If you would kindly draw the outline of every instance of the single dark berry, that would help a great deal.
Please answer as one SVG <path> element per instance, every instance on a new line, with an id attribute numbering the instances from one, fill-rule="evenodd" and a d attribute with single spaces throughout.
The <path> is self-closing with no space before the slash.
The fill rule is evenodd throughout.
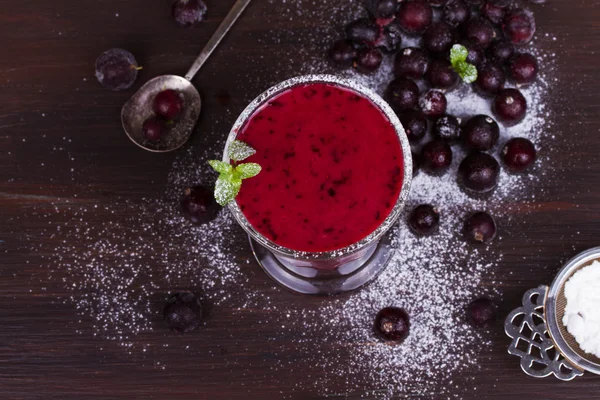
<path id="1" fill-rule="evenodd" d="M 216 218 L 220 208 L 216 202 L 212 191 L 202 186 L 196 186 L 191 188 L 187 188 L 180 200 L 180 207 L 185 218 L 196 224 L 202 224 L 207 223 Z"/>
<path id="2" fill-rule="evenodd" d="M 367 74 L 367 73 L 371 73 L 377 70 L 381 64 L 383 57 L 381 51 L 376 48 L 365 48 L 358 51 L 357 57 L 354 65 L 359 72 Z"/>
<path id="3" fill-rule="evenodd" d="M 169 120 L 173 120 L 181 114 L 184 106 L 184 97 L 182 93 L 175 90 L 168 89 L 158 93 L 155 97 L 153 103 L 153 110 L 155 114 Z"/>
<path id="4" fill-rule="evenodd" d="M 384 27 L 381 34 L 375 43 L 375 46 L 385 53 L 392 54 L 397 52 L 400 50 L 402 42 L 402 35 L 401 30 L 399 26 L 396 22 L 391 22 Z"/>
<path id="5" fill-rule="evenodd" d="M 483 2 L 483 0 L 466 0 L 466 3 L 470 5 L 471 6 L 481 6 L 481 5 Z"/>
<path id="6" fill-rule="evenodd" d="M 456 41 L 456 35 L 452 27 L 442 21 L 434 23 L 428 27 L 423 36 L 424 47 L 430 52 L 436 54 L 444 54 L 449 51 Z"/>
<path id="7" fill-rule="evenodd" d="M 442 174 L 447 171 L 452 161 L 452 151 L 450 146 L 445 140 L 436 139 L 425 144 L 422 149 L 421 156 L 421 163 L 424 171 L 434 174 Z"/>
<path id="8" fill-rule="evenodd" d="M 415 143 L 421 140 L 425 135 L 427 131 L 427 121 L 424 115 L 419 111 L 412 110 L 409 110 L 402 112 L 398 115 L 401 122 L 408 138 L 411 143 Z"/>
<path id="9" fill-rule="evenodd" d="M 509 70 L 511 80 L 520 85 L 530 84 L 534 82 L 537 77 L 538 71 L 538 63 L 534 56 L 528 53 L 523 53 L 515 55 L 510 61 Z"/>
<path id="10" fill-rule="evenodd" d="M 433 131 L 434 136 L 438 138 L 446 141 L 450 143 L 456 142 L 460 138 L 461 132 L 460 121 L 457 117 L 450 115 L 444 115 L 436 121 L 434 126 Z"/>
<path id="11" fill-rule="evenodd" d="M 473 325 L 477 327 L 482 327 L 493 321 L 496 317 L 496 307 L 492 301 L 486 298 L 481 298 L 475 300 L 468 304 L 467 309 L 467 320 Z"/>
<path id="12" fill-rule="evenodd" d="M 446 4 L 443 9 L 443 15 L 442 17 L 443 21 L 452 26 L 456 27 L 466 22 L 469 18 L 471 14 L 469 6 L 462 0 L 448 0 Z"/>
<path id="13" fill-rule="evenodd" d="M 467 240 L 475 244 L 488 243 L 494 239 L 496 235 L 496 226 L 495 221 L 490 214 L 483 212 L 476 212 L 467 219 L 464 226 L 464 234 Z"/>
<path id="14" fill-rule="evenodd" d="M 190 27 L 197 24 L 203 20 L 207 10 L 206 4 L 201 0 L 177 0 L 173 3 L 172 12 L 173 17 L 177 24 Z"/>
<path id="15" fill-rule="evenodd" d="M 464 26 L 463 31 L 463 37 L 477 46 L 482 49 L 486 49 L 492 42 L 496 36 L 496 32 L 490 22 L 483 18 L 476 18 L 478 17 L 470 19 Z"/>
<path id="16" fill-rule="evenodd" d="M 163 311 L 165 321 L 169 329 L 175 332 L 182 333 L 187 333 L 193 331 L 199 326 L 202 316 L 202 308 L 199 300 L 192 292 L 180 292 L 172 295 L 168 298 Z"/>
<path id="17" fill-rule="evenodd" d="M 392 342 L 399 344 L 403 342 L 409 334 L 410 326 L 409 316 L 404 309 L 393 307 L 387 307 L 382 309 L 377 313 L 374 324 L 374 331 L 377 336 L 386 341 Z"/>
<path id="18" fill-rule="evenodd" d="M 104 52 L 96 59 L 95 66 L 95 73 L 97 80 L 101 83 L 103 87 L 116 91 L 124 90 L 130 88 L 137 78 L 139 68 L 135 57 L 129 52 L 122 49 L 114 48 Z"/>
<path id="19" fill-rule="evenodd" d="M 423 1 L 415 0 L 405 0 L 400 3 L 398 12 L 396 15 L 396 19 L 400 26 L 406 33 L 415 34 L 424 32 L 431 23 L 433 18 L 433 12 L 431 6 Z"/>
<path id="20" fill-rule="evenodd" d="M 431 62 L 426 73 L 426 78 L 429 84 L 434 88 L 445 89 L 449 89 L 455 86 L 458 81 L 458 75 L 451 65 L 450 62 L 444 59 L 436 59 Z"/>
<path id="21" fill-rule="evenodd" d="M 500 168 L 498 163 L 494 157 L 486 153 L 480 152 L 474 152 L 467 156 L 461 163 L 458 170 L 458 176 L 459 180 L 466 189 L 476 192 L 482 193 L 490 191 L 496 187 Z"/>
<path id="22" fill-rule="evenodd" d="M 493 103 L 493 111 L 497 118 L 506 124 L 512 125 L 518 123 L 524 118 L 527 108 L 527 104 L 526 100 L 519 90 L 511 88 L 501 90 L 496 96 Z"/>
<path id="23" fill-rule="evenodd" d="M 496 5 L 489 1 L 482 6 L 481 11 L 481 15 L 491 22 L 492 24 L 496 25 L 500 25 L 502 22 L 506 12 L 504 8 Z"/>
<path id="24" fill-rule="evenodd" d="M 408 47 L 397 53 L 395 61 L 395 68 L 394 72 L 397 77 L 405 77 L 413 79 L 419 79 L 423 77 L 427 70 L 429 65 L 429 57 L 422 49 L 414 47 Z"/>
<path id="25" fill-rule="evenodd" d="M 345 28 L 346 38 L 352 42 L 360 44 L 370 44 L 374 43 L 377 39 L 379 35 L 379 27 L 376 22 L 368 18 L 361 18 L 347 24 Z"/>
<path id="26" fill-rule="evenodd" d="M 468 52 L 466 62 L 473 65 L 478 66 L 484 61 L 484 52 L 480 48 L 473 44 L 467 41 L 462 40 L 460 44 L 466 48 Z"/>
<path id="27" fill-rule="evenodd" d="M 357 56 L 357 51 L 352 45 L 350 41 L 342 39 L 334 43 L 330 49 L 328 53 L 328 57 L 333 63 L 335 65 L 341 68 L 348 68 L 352 66 L 354 60 Z"/>
<path id="28" fill-rule="evenodd" d="M 446 4 L 448 0 L 428 0 L 429 5 L 430 5 L 433 7 L 442 7 Z"/>
<path id="29" fill-rule="evenodd" d="M 411 151 L 412 165 L 412 173 L 413 177 L 417 175 L 420 169 L 421 165 L 420 155 L 418 153 L 412 152 Z"/>
<path id="30" fill-rule="evenodd" d="M 503 64 L 509 61 L 513 56 L 515 52 L 514 46 L 511 42 L 504 40 L 493 42 L 490 46 L 487 51 L 487 55 L 490 60 Z"/>
<path id="31" fill-rule="evenodd" d="M 430 235 L 436 231 L 439 225 L 440 216 L 437 208 L 427 204 L 423 204 L 416 207 L 412 212 L 409 218 L 409 226 L 414 233 L 420 236 Z"/>
<path id="32" fill-rule="evenodd" d="M 367 0 L 366 4 L 368 12 L 375 18 L 380 18 L 384 19 L 393 17 L 397 11 L 398 7 L 398 3 L 397 0 Z"/>
<path id="33" fill-rule="evenodd" d="M 498 64 L 490 62 L 485 62 L 478 67 L 478 73 L 476 81 L 474 83 L 474 87 L 477 92 L 482 95 L 491 97 L 498 93 L 504 86 L 506 78 L 503 68 Z"/>
<path id="34" fill-rule="evenodd" d="M 508 170 L 514 173 L 522 172 L 528 169 L 536 160 L 536 151 L 532 142 L 524 138 L 513 138 L 507 142 L 502 151 L 502 158 L 505 165 Z"/>
<path id="35" fill-rule="evenodd" d="M 388 85 L 385 94 L 385 99 L 396 112 L 400 112 L 405 110 L 414 109 L 417 105 L 419 98 L 419 88 L 415 82 L 406 78 L 397 78 Z"/>
<path id="36" fill-rule="evenodd" d="M 462 128 L 462 140 L 466 148 L 474 150 L 485 151 L 492 149 L 499 139 L 499 126 L 490 116 L 484 115 L 476 115 L 467 121 Z"/>
<path id="37" fill-rule="evenodd" d="M 517 8 L 518 9 L 511 10 L 505 17 L 502 23 L 502 29 L 505 36 L 515 45 L 522 45 L 528 43 L 533 37 L 536 30 L 536 26 L 534 16 L 532 12 L 528 10 Z"/>
<path id="38" fill-rule="evenodd" d="M 419 106 L 422 112 L 427 118 L 432 119 L 436 119 L 442 116 L 446 112 L 447 104 L 447 100 L 443 92 L 436 90 L 431 89 L 426 92 L 420 96 L 419 101 Z"/>
<path id="39" fill-rule="evenodd" d="M 148 140 L 152 142 L 158 142 L 163 137 L 167 130 L 167 128 L 164 120 L 157 117 L 153 116 L 144 121 L 142 128 L 142 133 L 144 137 Z"/>

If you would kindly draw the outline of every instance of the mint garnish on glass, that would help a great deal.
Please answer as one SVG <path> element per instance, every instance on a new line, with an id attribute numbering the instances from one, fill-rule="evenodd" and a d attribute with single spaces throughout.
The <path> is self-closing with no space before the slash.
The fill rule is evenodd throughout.
<path id="1" fill-rule="evenodd" d="M 256 163 L 247 163 L 237 164 L 256 153 L 254 149 L 242 141 L 235 140 L 228 146 L 228 155 L 234 164 L 227 163 L 216 160 L 209 160 L 208 162 L 214 170 L 218 172 L 219 176 L 216 182 L 214 195 L 216 200 L 220 205 L 224 206 L 233 201 L 239 192 L 242 184 L 242 180 L 256 176 L 261 170 L 261 166 Z"/>
<path id="2" fill-rule="evenodd" d="M 450 61 L 453 68 L 459 75 L 465 83 L 470 83 L 474 82 L 477 78 L 477 70 L 475 66 L 466 62 L 468 54 L 468 49 L 464 46 L 455 43 L 450 52 Z"/>

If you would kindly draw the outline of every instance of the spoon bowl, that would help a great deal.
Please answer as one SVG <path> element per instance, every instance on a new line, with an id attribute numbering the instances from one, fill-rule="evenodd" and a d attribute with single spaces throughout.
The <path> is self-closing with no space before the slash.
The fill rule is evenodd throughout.
<path id="1" fill-rule="evenodd" d="M 135 144 L 146 150 L 153 152 L 168 152 L 178 149 L 188 140 L 199 117 L 201 108 L 201 98 L 197 90 L 191 82 L 184 78 L 176 75 L 163 75 L 152 79 L 142 86 L 123 106 L 121 116 L 122 124 L 126 134 Z M 169 132 L 158 142 L 151 142 L 142 135 L 142 126 L 145 120 L 153 116 L 152 105 L 154 97 L 160 92 L 169 89 L 176 90 L 184 95 L 184 105 L 182 113 L 169 127 Z"/>

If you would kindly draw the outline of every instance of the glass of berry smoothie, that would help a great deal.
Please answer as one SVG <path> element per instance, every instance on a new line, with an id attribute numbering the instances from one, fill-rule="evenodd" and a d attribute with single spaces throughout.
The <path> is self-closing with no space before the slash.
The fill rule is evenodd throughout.
<path id="1" fill-rule="evenodd" d="M 271 88 L 255 99 L 236 120 L 227 141 L 223 161 L 229 162 L 227 147 L 235 140 L 243 141 L 257 151 L 247 161 L 261 164 L 262 170 L 256 177 L 244 180 L 240 192 L 229 207 L 237 221 L 248 234 L 254 254 L 262 268 L 277 282 L 296 292 L 310 294 L 335 294 L 355 289 L 370 281 L 385 268 L 392 254 L 390 229 L 398 218 L 408 195 L 412 176 L 411 150 L 404 129 L 393 111 L 379 95 L 353 81 L 329 75 L 308 75 L 290 79 Z"/>

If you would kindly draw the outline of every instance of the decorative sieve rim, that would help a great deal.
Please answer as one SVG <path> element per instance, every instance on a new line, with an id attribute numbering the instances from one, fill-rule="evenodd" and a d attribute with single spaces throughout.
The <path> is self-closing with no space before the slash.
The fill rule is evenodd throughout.
<path id="1" fill-rule="evenodd" d="M 556 305 L 557 299 L 561 290 L 572 275 L 577 270 L 582 266 L 596 259 L 600 259 L 600 246 L 586 250 L 571 259 L 563 266 L 554 279 L 548 290 L 544 307 L 544 313 L 548 331 L 551 339 L 560 353 L 575 366 L 587 371 L 600 375 L 600 364 L 595 363 L 588 360 L 580 355 L 567 343 L 560 330 L 563 321 L 558 321 L 558 315 Z"/>

